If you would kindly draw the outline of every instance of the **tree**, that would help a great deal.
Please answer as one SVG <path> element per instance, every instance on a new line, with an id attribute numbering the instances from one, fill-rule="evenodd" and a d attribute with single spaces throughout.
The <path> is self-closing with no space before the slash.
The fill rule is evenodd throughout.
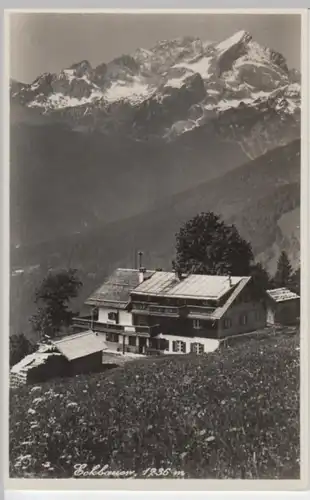
<path id="1" fill-rule="evenodd" d="M 10 367 L 11 367 L 18 363 L 22 359 L 29 354 L 35 351 L 35 346 L 27 339 L 23 333 L 18 334 L 10 336 Z"/>
<path id="2" fill-rule="evenodd" d="M 50 272 L 37 289 L 35 295 L 35 302 L 39 307 L 37 312 L 30 320 L 33 327 L 40 339 L 47 334 L 51 339 L 64 329 L 69 327 L 72 323 L 73 313 L 67 308 L 71 300 L 77 296 L 82 283 L 77 276 L 77 270 L 72 269 L 55 272 Z"/>
<path id="3" fill-rule="evenodd" d="M 276 287 L 285 287 L 289 286 L 293 270 L 286 252 L 282 251 L 278 260 L 277 267 L 277 269 L 273 280 Z"/>
<path id="4" fill-rule="evenodd" d="M 243 276 L 250 273 L 253 256 L 251 245 L 242 238 L 234 225 L 226 225 L 220 218 L 220 217 L 212 212 L 208 212 L 199 214 L 184 224 L 176 235 L 176 265 L 180 272 L 189 272 L 197 274 L 208 274 L 212 275 L 227 274 Z"/>
<path id="5" fill-rule="evenodd" d="M 259 299 L 264 297 L 266 290 L 271 287 L 271 279 L 268 273 L 264 268 L 261 263 L 256 263 L 251 265 L 250 271 L 250 275 L 252 278 L 252 287 L 254 296 Z"/>
<path id="6" fill-rule="evenodd" d="M 299 295 L 300 295 L 300 265 L 291 276 L 289 286 L 290 290 L 291 290 Z"/>

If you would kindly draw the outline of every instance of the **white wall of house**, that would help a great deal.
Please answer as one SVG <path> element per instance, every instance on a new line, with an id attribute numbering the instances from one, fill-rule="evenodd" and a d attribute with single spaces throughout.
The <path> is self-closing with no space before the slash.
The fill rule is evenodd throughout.
<path id="1" fill-rule="evenodd" d="M 191 353 L 191 344 L 199 344 L 203 346 L 202 351 L 204 353 L 212 352 L 216 350 L 219 346 L 220 342 L 216 339 L 210 339 L 199 337 L 186 337 L 173 335 L 169 335 L 161 334 L 160 338 L 168 341 L 169 343 L 168 348 L 163 352 L 166 354 L 181 354 L 185 353 L 186 354 Z M 178 344 L 178 352 L 174 351 L 173 347 L 175 340 Z M 183 348 L 181 347 L 183 342 Z"/>
<path id="2" fill-rule="evenodd" d="M 103 332 L 99 334 L 102 336 L 106 343 L 108 349 L 113 351 L 117 351 L 118 349 L 122 352 L 123 343 L 124 341 L 125 346 L 139 347 L 139 338 L 135 336 L 130 335 L 119 335 L 118 338 L 118 342 L 111 341 L 110 339 L 113 338 L 113 332 L 107 333 L 103 333 Z M 130 343 L 129 339 L 130 337 L 132 338 L 136 338 L 136 345 L 134 346 Z M 146 347 L 149 347 L 149 338 L 146 338 Z"/>
<path id="3" fill-rule="evenodd" d="M 108 317 L 108 316 L 110 312 L 117 313 L 119 314 L 119 324 L 122 325 L 132 325 L 132 314 L 128 311 L 115 308 L 101 307 L 100 306 L 98 313 L 98 322 L 103 323 L 111 322 L 110 321 Z"/>

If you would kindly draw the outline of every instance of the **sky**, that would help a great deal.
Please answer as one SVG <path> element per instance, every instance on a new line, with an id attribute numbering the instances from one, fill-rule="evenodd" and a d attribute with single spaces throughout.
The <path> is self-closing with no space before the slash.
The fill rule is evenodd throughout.
<path id="1" fill-rule="evenodd" d="M 136 14 L 117 14 L 95 13 L 91 14 L 25 13 L 13 13 L 10 17 L 10 76 L 16 80 L 28 83 L 44 72 L 56 73 L 76 62 L 86 59 L 94 66 L 111 60 L 115 57 L 133 52 L 138 47 L 149 48 L 159 40 L 166 40 L 188 35 L 198 37 L 206 41 L 220 41 L 240 30 L 245 30 L 251 33 L 254 40 L 279 52 L 286 58 L 289 68 L 300 69 L 301 19 L 299 15 L 285 14 Z"/>

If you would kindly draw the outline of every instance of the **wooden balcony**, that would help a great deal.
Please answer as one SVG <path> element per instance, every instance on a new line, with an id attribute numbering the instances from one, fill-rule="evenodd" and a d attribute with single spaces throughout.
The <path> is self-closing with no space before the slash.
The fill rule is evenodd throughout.
<path id="1" fill-rule="evenodd" d="M 105 333 L 109 332 L 113 332 L 120 335 L 133 335 L 141 337 L 146 337 L 155 336 L 160 333 L 160 325 L 156 324 L 151 326 L 143 325 L 124 325 L 109 323 L 102 323 L 97 321 L 93 321 L 88 317 L 77 317 L 73 319 L 73 326 L 74 330 L 78 331 L 82 331 L 91 329 L 95 331 Z"/>
<path id="2" fill-rule="evenodd" d="M 191 319 L 196 319 L 194 318 L 201 319 L 208 319 L 208 318 L 212 319 L 212 315 L 214 312 L 216 308 L 212 307 L 196 306 L 191 306 L 193 305 L 187 307 L 187 317 Z"/>
<path id="3" fill-rule="evenodd" d="M 134 302 L 132 308 L 132 313 L 135 314 L 153 316 L 159 316 L 178 317 L 185 312 L 185 306 L 163 306 L 155 304 L 148 304 L 141 302 Z"/>

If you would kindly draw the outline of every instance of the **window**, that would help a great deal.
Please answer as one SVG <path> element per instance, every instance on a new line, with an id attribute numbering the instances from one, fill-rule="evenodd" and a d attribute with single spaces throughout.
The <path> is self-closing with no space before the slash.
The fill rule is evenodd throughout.
<path id="1" fill-rule="evenodd" d="M 191 346 L 191 352 L 193 352 L 197 354 L 203 354 L 204 352 L 204 345 L 200 343 L 192 343 Z"/>
<path id="2" fill-rule="evenodd" d="M 247 316 L 248 315 L 244 314 L 240 316 L 240 324 L 242 325 L 246 325 L 247 323 Z"/>
<path id="3" fill-rule="evenodd" d="M 108 312 L 108 321 L 113 321 L 114 323 L 118 323 L 118 313 L 116 312 Z"/>
<path id="4" fill-rule="evenodd" d="M 195 329 L 199 329 L 201 328 L 201 324 L 199 319 L 194 319 L 193 322 L 193 328 Z"/>
<path id="5" fill-rule="evenodd" d="M 232 325 L 232 320 L 229 318 L 225 318 L 224 321 L 224 329 L 227 329 L 231 327 Z"/>
<path id="6" fill-rule="evenodd" d="M 173 352 L 179 352 L 186 353 L 186 343 L 182 341 L 173 341 Z"/>
<path id="7" fill-rule="evenodd" d="M 106 341 L 110 342 L 119 343 L 119 335 L 113 332 L 108 332 L 106 335 Z"/>
<path id="8" fill-rule="evenodd" d="M 261 311 L 255 311 L 255 320 L 258 321 L 262 318 Z"/>
<path id="9" fill-rule="evenodd" d="M 137 344 L 136 340 L 137 340 L 135 336 L 129 336 L 129 338 L 128 342 L 129 346 L 137 347 L 136 346 Z"/>

